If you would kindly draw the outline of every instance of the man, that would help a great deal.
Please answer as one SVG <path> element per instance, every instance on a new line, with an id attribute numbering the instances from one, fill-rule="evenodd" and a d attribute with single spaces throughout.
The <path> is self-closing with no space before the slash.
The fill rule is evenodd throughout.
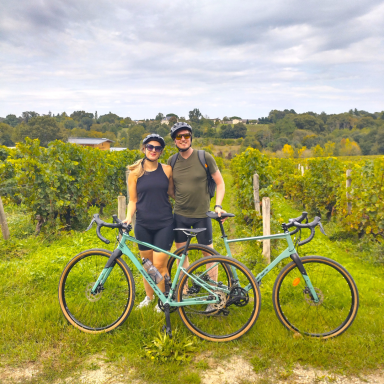
<path id="1" fill-rule="evenodd" d="M 197 234 L 197 240 L 199 244 L 203 244 L 213 248 L 212 224 L 211 219 L 206 216 L 206 212 L 210 211 L 210 198 L 207 186 L 207 174 L 198 157 L 197 151 L 192 148 L 192 127 L 186 123 L 180 122 L 173 125 L 171 129 L 171 136 L 175 144 L 179 151 L 176 162 L 173 168 L 173 177 L 175 188 L 175 197 L 174 222 L 175 228 L 208 228 Z M 225 192 L 225 183 L 214 159 L 210 154 L 206 152 L 205 157 L 211 175 L 217 186 L 215 211 L 220 217 L 221 213 L 225 213 L 221 205 Z M 177 248 L 184 246 L 187 240 L 187 236 L 181 231 L 175 231 L 175 244 Z M 168 158 L 169 166 L 172 158 Z M 184 266 L 188 267 L 188 261 Z"/>

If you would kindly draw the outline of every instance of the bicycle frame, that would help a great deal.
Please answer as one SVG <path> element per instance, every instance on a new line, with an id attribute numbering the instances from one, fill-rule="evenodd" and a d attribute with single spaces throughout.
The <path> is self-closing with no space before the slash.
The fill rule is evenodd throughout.
<path id="1" fill-rule="evenodd" d="M 186 257 L 185 253 L 179 256 L 145 242 L 140 241 L 128 234 L 124 233 L 120 241 L 118 246 L 111 256 L 93 287 L 91 291 L 92 294 L 96 294 L 98 287 L 104 285 L 115 264 L 115 260 L 123 254 L 127 256 L 142 275 L 163 303 L 175 307 L 185 306 L 193 304 L 214 304 L 219 302 L 218 296 L 210 288 L 212 287 L 207 282 L 195 276 L 190 276 L 182 266 Z M 168 297 L 161 291 L 149 275 L 142 265 L 142 264 L 127 246 L 126 241 L 134 242 L 152 249 L 158 252 L 162 252 L 170 256 L 180 260 L 178 267 L 169 292 Z M 183 299 L 182 303 L 172 299 L 181 271 L 195 282 L 206 289 L 212 295 L 217 298 L 215 299 L 208 300 L 208 296 L 205 296 L 194 299 Z M 215 291 L 220 290 L 229 294 L 229 290 L 222 287 L 215 287 Z M 214 267 L 214 265 L 207 269 L 201 276 L 205 275 L 208 272 Z M 190 238 L 187 244 L 189 245 Z"/>
<path id="2" fill-rule="evenodd" d="M 228 239 L 226 235 L 222 236 L 227 253 L 227 256 L 232 257 L 231 251 L 229 245 L 231 243 L 245 241 L 259 241 L 271 239 L 284 239 L 288 242 L 288 247 L 274 260 L 262 271 L 256 276 L 256 280 L 259 285 L 263 277 L 265 277 L 278 263 L 287 258 L 291 258 L 295 262 L 303 277 L 316 303 L 320 300 L 312 284 L 298 255 L 293 242 L 288 231 L 286 233 L 270 235 L 268 236 L 258 236 L 245 238 L 233 239 Z M 237 275 L 235 270 L 233 270 L 233 275 L 237 280 Z M 248 286 L 244 288 L 249 291 L 250 287 Z"/>

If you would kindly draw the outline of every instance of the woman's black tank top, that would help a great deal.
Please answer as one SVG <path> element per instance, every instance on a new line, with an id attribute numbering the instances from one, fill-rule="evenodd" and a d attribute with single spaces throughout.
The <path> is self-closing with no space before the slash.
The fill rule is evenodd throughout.
<path id="1" fill-rule="evenodd" d="M 167 195 L 169 180 L 165 173 L 161 164 L 158 164 L 157 170 L 150 172 L 145 172 L 137 181 L 137 187 L 136 222 L 148 229 L 153 230 L 157 230 L 173 224 L 173 219 L 172 208 Z"/>

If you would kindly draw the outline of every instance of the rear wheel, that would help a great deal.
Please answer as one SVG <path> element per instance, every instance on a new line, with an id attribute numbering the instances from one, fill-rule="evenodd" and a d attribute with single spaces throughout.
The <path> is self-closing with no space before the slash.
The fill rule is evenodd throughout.
<path id="1" fill-rule="evenodd" d="M 123 323 L 129 315 L 134 303 L 135 291 L 135 287 L 133 277 L 129 268 L 124 261 L 120 259 L 116 259 L 116 263 L 106 281 L 104 287 L 95 295 L 91 295 L 91 290 L 104 268 L 108 259 L 111 255 L 110 251 L 102 249 L 90 249 L 75 256 L 66 266 L 61 276 L 59 284 L 59 302 L 64 315 L 70 323 L 82 331 L 90 333 L 97 333 L 108 332 L 114 329 Z"/>
<path id="2" fill-rule="evenodd" d="M 259 288 L 254 277 L 247 267 L 233 258 L 219 256 L 203 257 L 189 266 L 187 273 L 181 277 L 177 292 L 177 301 L 186 303 L 190 301 L 191 305 L 179 306 L 179 315 L 187 328 L 201 338 L 211 341 L 221 342 L 235 340 L 249 331 L 256 321 L 259 313 L 261 300 Z M 236 271 L 237 279 L 229 282 L 226 268 L 232 268 Z M 217 265 L 217 275 L 215 281 L 210 275 L 212 265 Z M 213 300 L 219 301 L 216 303 L 205 303 Z"/>
<path id="3" fill-rule="evenodd" d="M 359 303 L 358 290 L 352 277 L 345 268 L 333 260 L 319 256 L 305 256 L 301 260 L 319 299 L 319 303 L 314 301 L 299 270 L 294 262 L 289 263 L 279 274 L 275 282 L 273 292 L 273 301 L 276 314 L 284 326 L 290 330 L 304 334 L 311 337 L 328 338 L 335 337 L 347 330 L 356 317 Z"/>

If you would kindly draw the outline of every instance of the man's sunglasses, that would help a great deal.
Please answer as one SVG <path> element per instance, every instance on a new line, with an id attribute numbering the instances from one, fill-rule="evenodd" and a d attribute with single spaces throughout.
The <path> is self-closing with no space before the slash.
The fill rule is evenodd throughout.
<path id="1" fill-rule="evenodd" d="M 146 147 L 149 151 L 153 151 L 154 150 L 159 153 L 163 150 L 163 147 L 161 146 L 156 146 L 149 144 L 147 144 Z"/>
<path id="2" fill-rule="evenodd" d="M 189 140 L 187 139 L 191 138 L 191 134 L 178 134 L 177 136 L 176 134 L 176 139 L 179 140 L 183 139 L 181 138 L 184 137 L 184 139 Z"/>

